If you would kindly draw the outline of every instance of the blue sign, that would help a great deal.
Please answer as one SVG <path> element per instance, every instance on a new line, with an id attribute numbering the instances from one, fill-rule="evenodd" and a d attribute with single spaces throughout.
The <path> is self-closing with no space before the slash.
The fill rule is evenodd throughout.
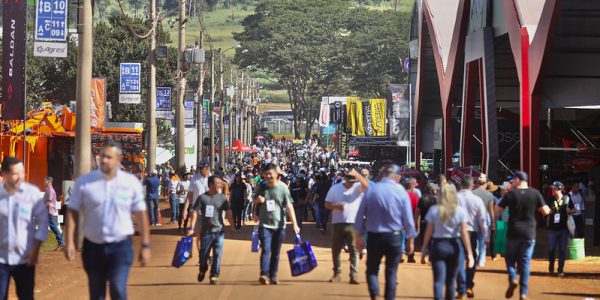
<path id="1" fill-rule="evenodd" d="M 53 41 L 66 41 L 68 31 L 67 24 L 67 10 L 68 4 L 67 0 L 38 0 L 36 11 L 36 21 L 35 40 Z"/>
<path id="2" fill-rule="evenodd" d="M 120 63 L 120 94 L 129 93 L 133 93 L 137 94 L 141 93 L 141 81 L 140 77 L 141 69 L 141 63 Z"/>
<path id="3" fill-rule="evenodd" d="M 157 87 L 156 90 L 156 110 L 159 111 L 171 111 L 171 91 L 172 91 L 170 87 Z"/>

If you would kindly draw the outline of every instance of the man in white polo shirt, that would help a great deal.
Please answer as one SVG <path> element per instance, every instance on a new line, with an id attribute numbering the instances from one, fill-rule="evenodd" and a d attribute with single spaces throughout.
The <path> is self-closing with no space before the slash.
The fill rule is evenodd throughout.
<path id="1" fill-rule="evenodd" d="M 368 179 L 364 178 L 357 171 L 353 170 L 345 175 L 342 183 L 336 184 L 329 190 L 325 199 L 325 208 L 332 210 L 332 255 L 334 267 L 333 269 L 334 273 L 329 282 L 337 282 L 341 281 L 341 250 L 347 242 L 350 254 L 350 284 L 359 284 L 357 279 L 359 262 L 359 252 L 355 245 L 355 232 L 354 225 L 359 207 L 361 202 L 363 193 L 369 186 Z"/>
<path id="2" fill-rule="evenodd" d="M 25 175 L 23 163 L 15 157 L 7 157 L 2 161 L 1 171 L 4 182 L 0 187 L 0 299 L 7 299 L 11 276 L 15 282 L 18 299 L 34 299 L 35 266 L 37 263 L 41 244 L 47 240 L 49 222 L 47 209 L 40 191 L 37 187 L 25 182 Z"/>
<path id="3" fill-rule="evenodd" d="M 122 158 L 121 146 L 113 142 L 109 142 L 101 149 L 100 169 L 82 176 L 77 179 L 68 209 L 67 219 L 65 257 L 72 262 L 76 257 L 75 233 L 80 213 L 83 217 L 83 231 L 84 241 L 82 254 L 84 268 L 88 276 L 90 299 L 105 299 L 107 281 L 109 282 L 111 299 L 127 299 L 127 282 L 129 271 L 133 261 L 132 241 L 131 237 L 134 233 L 132 214 L 136 217 L 142 244 L 140 248 L 139 259 L 141 265 L 145 266 L 150 260 L 150 237 L 144 195 L 140 181 L 133 175 L 119 169 Z"/>

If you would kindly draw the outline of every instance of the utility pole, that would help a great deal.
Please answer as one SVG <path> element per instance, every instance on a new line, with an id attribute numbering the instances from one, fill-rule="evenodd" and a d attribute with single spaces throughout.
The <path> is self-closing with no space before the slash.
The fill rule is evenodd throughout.
<path id="1" fill-rule="evenodd" d="M 199 166 L 202 161 L 203 157 L 203 143 L 204 139 L 203 134 L 203 110 L 204 80 L 205 76 L 204 71 L 204 60 L 201 60 L 199 67 L 199 85 L 197 94 L 199 101 L 197 107 L 198 109 L 197 114 L 198 118 L 197 129 L 197 163 Z M 204 33 L 205 32 L 201 31 L 200 40 L 200 49 L 203 49 L 204 43 Z"/>
<path id="2" fill-rule="evenodd" d="M 239 103 L 240 103 L 238 107 L 238 130 L 237 135 L 238 133 L 237 139 L 242 140 L 242 142 L 244 142 L 243 133 L 244 115 L 243 111 L 244 103 L 244 73 L 242 70 L 241 75 L 239 90 Z"/>
<path id="3" fill-rule="evenodd" d="M 223 59 L 221 50 L 220 48 L 218 52 L 219 66 L 219 85 L 220 111 L 219 116 L 220 144 L 219 142 L 220 148 L 220 153 L 219 158 L 220 168 L 225 171 L 225 156 L 226 158 L 224 147 L 225 138 L 224 129 L 224 92 L 223 63 Z"/>
<path id="4" fill-rule="evenodd" d="M 148 95 L 147 112 L 146 120 L 148 133 L 147 156 L 147 162 L 146 166 L 147 174 L 150 175 L 153 169 L 155 171 L 156 163 L 157 131 L 156 118 L 156 60 L 155 56 L 156 42 L 156 28 L 154 28 L 151 33 L 149 39 L 148 61 L 149 65 L 149 84 L 150 86 Z M 150 21 L 153 22 L 156 17 L 156 0 L 150 0 Z"/>
<path id="5" fill-rule="evenodd" d="M 215 54 L 214 49 L 211 53 L 211 93 L 209 114 L 210 126 L 209 124 L 210 132 L 210 170 L 214 173 L 215 165 L 215 126 L 213 110 L 215 101 L 214 102 L 216 92 L 215 69 Z"/>
<path id="6" fill-rule="evenodd" d="M 185 79 L 183 70 L 185 61 L 184 62 L 185 40 L 185 25 L 186 21 L 185 12 L 186 5 L 185 0 L 179 0 L 179 28 L 178 49 L 177 72 L 177 90 L 176 117 L 176 172 L 183 172 L 185 165 L 185 116 L 184 105 L 185 83 Z"/>
<path id="7" fill-rule="evenodd" d="M 90 171 L 91 169 L 91 158 L 92 154 L 91 147 L 91 92 L 93 43 L 92 28 L 93 24 L 92 7 L 92 0 L 83 0 L 79 2 L 78 11 L 79 15 L 78 20 L 79 22 L 77 27 L 79 38 L 78 52 L 77 71 L 76 104 L 77 102 L 76 116 L 77 120 L 76 125 L 75 148 L 74 177 L 78 177 Z"/>
<path id="8" fill-rule="evenodd" d="M 228 155 L 229 159 L 232 159 L 232 150 L 233 146 L 232 145 L 233 141 L 232 136 L 233 138 L 233 119 L 232 115 L 233 111 L 233 100 L 235 96 L 235 92 L 234 90 L 234 94 L 229 97 L 228 114 L 228 142 L 229 146 Z M 233 74 L 235 71 L 232 66 L 231 68 L 230 66 L 230 85 L 233 90 Z"/>

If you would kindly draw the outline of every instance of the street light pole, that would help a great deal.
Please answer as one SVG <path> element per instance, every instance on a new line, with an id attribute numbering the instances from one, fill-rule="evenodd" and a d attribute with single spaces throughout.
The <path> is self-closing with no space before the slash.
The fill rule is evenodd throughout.
<path id="1" fill-rule="evenodd" d="M 215 130 L 214 117 L 213 110 L 215 101 L 214 100 L 216 92 L 215 69 L 215 55 L 214 50 L 211 53 L 211 93 L 209 115 L 210 125 L 209 123 L 210 133 L 210 143 L 211 141 L 210 150 L 210 168 L 212 172 L 214 172 L 215 164 Z"/>
<path id="2" fill-rule="evenodd" d="M 204 124 L 203 115 L 203 109 L 204 81 L 205 77 L 204 68 L 204 58 L 199 65 L 199 77 L 198 90 L 197 94 L 199 101 L 197 107 L 197 114 L 198 118 L 197 129 L 197 165 L 201 164 L 203 157 L 203 143 L 204 139 L 203 134 L 203 122 Z M 204 41 L 204 32 L 201 32 L 200 39 L 200 49 L 203 49 Z"/>
<path id="3" fill-rule="evenodd" d="M 91 91 L 93 43 L 92 29 L 93 25 L 92 6 L 92 0 L 82 0 L 79 4 L 78 32 L 79 36 L 77 71 L 77 82 L 76 93 L 77 97 L 76 124 L 75 149 L 74 174 L 75 179 L 91 170 L 91 158 L 92 154 L 91 147 Z M 6 27 L 5 30 L 10 30 Z"/>
<path id="4" fill-rule="evenodd" d="M 223 66 L 223 61 L 222 52 L 220 48 L 218 54 L 219 64 L 219 91 L 220 101 L 219 122 L 219 126 L 220 134 L 219 138 L 220 142 L 220 153 L 219 157 L 220 169 L 225 170 L 225 156 L 224 144 L 225 140 L 224 127 L 224 89 Z"/>
<path id="5" fill-rule="evenodd" d="M 186 0 L 179 0 L 179 30 L 178 49 L 177 72 L 177 92 L 176 115 L 176 172 L 182 172 L 185 167 L 185 118 L 184 105 L 185 83 L 185 78 L 183 72 L 184 65 L 185 37 L 185 25 L 186 21 L 185 12 L 185 6 Z"/>
<path id="6" fill-rule="evenodd" d="M 232 115 L 233 111 L 233 101 L 235 94 L 235 89 L 233 95 L 229 96 L 228 115 L 228 145 L 229 143 L 228 158 L 232 160 L 232 151 L 233 145 L 232 147 L 233 127 L 233 119 Z M 230 85 L 233 90 L 233 75 L 234 71 L 233 67 L 230 67 Z"/>
<path id="7" fill-rule="evenodd" d="M 154 28 L 150 34 L 148 56 L 149 70 L 149 90 L 148 97 L 146 123 L 147 121 L 148 136 L 147 159 L 146 170 L 148 175 L 155 169 L 156 165 L 157 130 L 156 119 L 156 59 L 155 55 L 156 43 L 156 31 Z M 152 23 L 156 17 L 156 0 L 150 0 L 150 16 Z"/>

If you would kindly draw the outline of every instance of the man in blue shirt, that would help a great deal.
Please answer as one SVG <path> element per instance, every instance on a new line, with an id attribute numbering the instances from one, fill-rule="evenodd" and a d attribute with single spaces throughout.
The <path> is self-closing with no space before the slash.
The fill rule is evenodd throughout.
<path id="1" fill-rule="evenodd" d="M 402 230 L 406 233 L 407 240 L 406 251 L 409 254 L 413 253 L 414 239 L 417 235 L 409 196 L 403 187 L 399 183 L 401 178 L 399 166 L 390 164 L 381 168 L 382 180 L 369 187 L 365 193 L 357 214 L 355 228 L 357 232 L 356 243 L 359 250 L 364 247 L 362 240 L 363 235 L 368 232 L 367 245 L 368 249 L 367 264 L 367 278 L 370 296 L 375 300 L 379 295 L 379 289 L 378 272 L 382 257 L 386 256 L 386 270 L 385 299 L 394 299 L 396 294 L 397 270 L 402 254 Z"/>
<path id="2" fill-rule="evenodd" d="M 151 226 L 159 225 L 158 216 L 159 189 L 160 185 L 160 180 L 157 176 L 157 170 L 151 170 L 151 176 L 145 179 L 143 183 L 146 189 L 146 201 L 149 213 L 149 218 Z"/>

